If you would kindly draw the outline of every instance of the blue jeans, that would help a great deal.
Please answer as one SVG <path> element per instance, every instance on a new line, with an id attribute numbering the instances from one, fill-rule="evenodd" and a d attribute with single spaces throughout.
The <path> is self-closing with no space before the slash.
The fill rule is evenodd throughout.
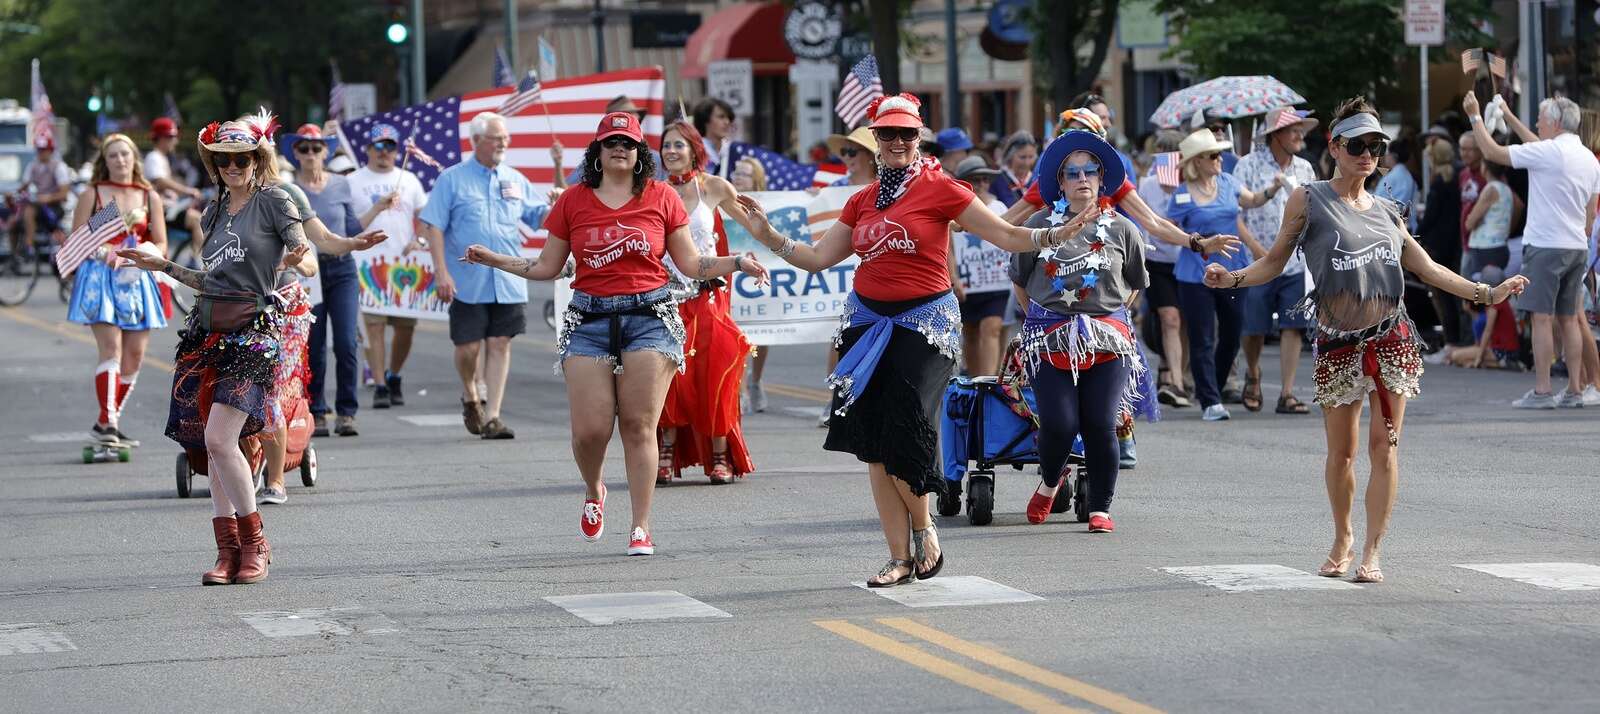
<path id="1" fill-rule="evenodd" d="M 1241 290 L 1210 289 L 1201 284 L 1181 282 L 1177 283 L 1182 317 L 1189 339 L 1190 368 L 1194 378 L 1196 396 L 1203 408 L 1221 404 L 1220 385 L 1226 380 L 1241 343 L 1243 310 Z"/>
<path id="2" fill-rule="evenodd" d="M 609 363 L 620 373 L 622 352 L 655 351 L 665 355 L 681 368 L 684 362 L 682 321 L 675 306 L 666 311 L 666 319 L 653 313 L 649 306 L 663 303 L 671 305 L 669 291 L 664 287 L 644 293 L 602 297 L 575 290 L 568 311 L 615 316 L 615 326 L 610 318 L 600 317 L 572 324 L 576 317 L 569 314 L 562 328 L 564 340 L 558 337 L 558 365 L 573 356 L 590 357 Z"/>
<path id="3" fill-rule="evenodd" d="M 309 339 L 311 382 L 309 386 L 312 412 L 319 415 L 327 413 L 327 404 L 324 397 L 326 373 L 326 334 L 331 321 L 337 380 L 336 411 L 339 416 L 354 416 L 358 408 L 357 392 L 359 375 L 358 349 L 359 293 L 355 261 L 349 255 L 320 260 L 320 276 L 323 298 L 313 309 L 314 322 Z"/>

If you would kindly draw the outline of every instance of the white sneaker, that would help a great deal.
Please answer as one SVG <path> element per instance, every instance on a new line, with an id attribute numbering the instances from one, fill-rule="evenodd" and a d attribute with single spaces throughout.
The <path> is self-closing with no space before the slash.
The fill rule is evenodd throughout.
<path id="1" fill-rule="evenodd" d="M 1585 407 L 1596 406 L 1600 406 L 1600 390 L 1593 385 L 1587 385 L 1582 394 L 1582 402 Z"/>
<path id="2" fill-rule="evenodd" d="M 1221 421 L 1228 420 L 1232 417 L 1225 406 L 1221 404 L 1216 404 L 1206 408 L 1205 409 L 1201 418 L 1205 421 Z"/>
<path id="3" fill-rule="evenodd" d="M 747 390 L 748 395 L 751 407 L 753 411 L 758 413 L 767 411 L 768 405 L 768 398 L 763 386 L 758 383 L 752 383 Z"/>
<path id="4" fill-rule="evenodd" d="M 1441 366 L 1448 364 L 1450 355 L 1450 347 L 1446 346 L 1435 352 L 1424 356 L 1423 361 L 1427 364 Z"/>
<path id="5" fill-rule="evenodd" d="M 1553 394 L 1539 394 L 1534 390 L 1530 389 L 1524 396 L 1512 402 L 1513 407 L 1521 409 L 1553 409 L 1558 405 Z"/>
<path id="6" fill-rule="evenodd" d="M 1572 408 L 1581 408 L 1585 406 L 1584 400 L 1582 394 L 1578 393 L 1574 393 L 1565 388 L 1555 395 L 1556 406 L 1563 409 Z"/>
<path id="7" fill-rule="evenodd" d="M 287 500 L 287 495 L 285 490 L 268 487 L 266 487 L 261 492 L 257 500 L 261 504 L 284 504 Z"/>

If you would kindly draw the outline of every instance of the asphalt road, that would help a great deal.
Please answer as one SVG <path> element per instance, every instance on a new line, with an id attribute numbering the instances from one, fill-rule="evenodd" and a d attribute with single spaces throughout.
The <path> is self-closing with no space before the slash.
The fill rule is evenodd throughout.
<path id="1" fill-rule="evenodd" d="M 940 578 L 880 595 L 855 586 L 886 560 L 862 469 L 849 457 L 822 451 L 816 420 L 823 357 L 820 346 L 777 349 L 769 368 L 772 408 L 744 422 L 759 471 L 743 483 L 715 487 L 696 477 L 656 492 L 656 557 L 625 558 L 627 502 L 616 443 L 606 464 L 613 505 L 603 542 L 588 545 L 576 533 L 582 491 L 568 451 L 564 390 L 551 370 L 553 333 L 540 326 L 516 342 L 507 418 L 516 441 L 478 442 L 454 422 L 456 386 L 442 324 L 422 330 L 406 376 L 408 406 L 360 413 L 360 437 L 317 439 L 321 477 L 315 489 L 291 481 L 289 504 L 263 510 L 275 556 L 270 579 L 258 585 L 200 588 L 197 577 L 211 562 L 208 503 L 174 494 L 175 445 L 162 438 L 174 331 L 160 332 L 123 424 L 146 443 L 127 464 L 80 464 L 80 437 L 92 420 L 93 349 L 85 328 L 61 324 L 64 306 L 38 294 L 23 310 L 0 309 L 0 434 L 9 446 L 0 462 L 0 686 L 6 711 L 190 711 L 222 705 L 250 710 L 786 711 L 1455 712 L 1600 711 L 1600 499 L 1596 499 L 1596 411 L 1518 412 L 1507 404 L 1527 388 L 1529 376 L 1431 367 L 1408 414 L 1400 492 L 1384 561 L 1389 583 L 1362 586 L 1312 577 L 1332 537 L 1321 478 L 1321 419 L 1236 412 L 1231 423 L 1202 423 L 1192 408 L 1139 428 L 1139 467 L 1121 474 L 1114 535 L 1091 536 L 1067 517 L 1030 527 L 1021 512 L 1035 480 L 1028 472 L 1000 472 L 994 524 L 975 528 L 962 517 L 939 520 L 949 563 Z"/>

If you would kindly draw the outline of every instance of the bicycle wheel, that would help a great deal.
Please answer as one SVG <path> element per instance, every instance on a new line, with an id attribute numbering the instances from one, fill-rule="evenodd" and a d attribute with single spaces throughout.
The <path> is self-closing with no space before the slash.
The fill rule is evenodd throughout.
<path id="1" fill-rule="evenodd" d="M 37 245 L 22 244 L 8 257 L 6 269 L 0 272 L 0 305 L 9 306 L 19 305 L 26 301 L 31 294 L 42 272 L 47 269 L 45 262 L 46 256 L 39 251 Z"/>
<path id="2" fill-rule="evenodd" d="M 199 270 L 200 266 L 199 256 L 194 252 L 192 240 L 184 240 L 174 248 L 171 260 L 182 267 Z M 189 286 L 173 283 L 171 287 L 173 307 L 180 314 L 187 315 L 195 301 L 195 290 Z"/>

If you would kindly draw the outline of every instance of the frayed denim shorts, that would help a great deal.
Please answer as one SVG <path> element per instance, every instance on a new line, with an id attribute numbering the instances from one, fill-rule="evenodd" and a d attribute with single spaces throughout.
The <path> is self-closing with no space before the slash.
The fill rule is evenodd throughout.
<path id="1" fill-rule="evenodd" d="M 621 355 L 628 352 L 653 351 L 666 355 L 681 372 L 684 362 L 685 329 L 677 307 L 666 286 L 645 293 L 605 297 L 595 296 L 576 290 L 563 316 L 557 343 L 556 373 L 560 374 L 562 362 L 571 357 L 589 357 L 612 365 L 615 374 L 622 374 Z"/>

